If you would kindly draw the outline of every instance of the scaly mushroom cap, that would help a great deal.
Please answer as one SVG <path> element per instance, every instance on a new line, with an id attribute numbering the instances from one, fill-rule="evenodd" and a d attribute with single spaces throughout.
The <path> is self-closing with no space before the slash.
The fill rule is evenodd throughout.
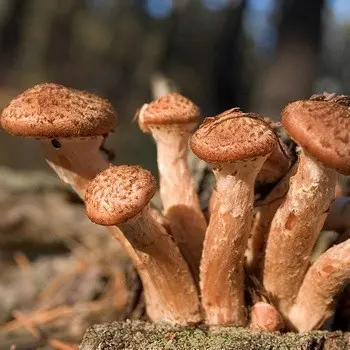
<path id="1" fill-rule="evenodd" d="M 194 134 L 190 141 L 190 146 L 193 152 L 200 158 L 208 162 L 229 162 L 247 159 L 266 155 L 272 152 L 277 145 L 277 138 L 273 131 L 263 119 L 257 115 L 252 113 L 244 113 L 238 108 L 233 108 L 215 117 L 206 118 L 204 122 Z"/>
<path id="2" fill-rule="evenodd" d="M 51 83 L 45 83 L 33 87 L 25 91 L 12 100 L 6 108 L 2 111 L 1 118 L 1 127 L 6 131 L 11 134 L 19 136 L 41 138 L 66 138 L 89 137 L 104 135 L 112 131 L 116 127 L 117 121 L 117 115 L 111 104 L 107 100 L 92 94 L 74 89 Z"/>
<path id="3" fill-rule="evenodd" d="M 101 225 L 110 226 L 125 222 L 139 214 L 150 201 L 156 191 L 156 183 L 154 178 L 150 172 L 138 166 L 131 166 L 124 165 L 120 166 L 112 166 L 95 177 L 88 186 L 85 196 L 86 213 L 92 222 Z"/>
<path id="4" fill-rule="evenodd" d="M 251 328 L 265 331 L 269 331 L 269 332 L 278 330 L 282 328 L 283 324 L 282 318 L 277 309 L 273 306 L 265 302 L 258 302 L 251 308 Z"/>
<path id="5" fill-rule="evenodd" d="M 319 95 L 313 96 L 311 100 L 298 101 L 288 104 L 284 109 L 282 113 L 282 122 L 284 127 L 288 133 L 304 150 L 330 168 L 334 168 L 339 172 L 346 175 L 350 175 L 350 111 L 347 106 L 349 99 L 344 96 L 340 96 L 333 94 L 327 95 Z"/>
<path id="6" fill-rule="evenodd" d="M 346 107 L 350 107 L 350 96 L 346 95 L 342 95 L 335 93 L 331 93 L 325 92 L 321 94 L 315 94 L 310 97 L 309 100 L 324 101 L 336 102 L 337 103 L 342 105 Z"/>
<path id="7" fill-rule="evenodd" d="M 198 122 L 200 115 L 200 110 L 198 106 L 185 97 L 177 93 L 172 92 L 150 103 L 143 106 L 140 111 L 138 116 L 137 116 L 140 128 L 144 132 L 150 132 L 149 126 L 182 125 L 193 125 Z"/>

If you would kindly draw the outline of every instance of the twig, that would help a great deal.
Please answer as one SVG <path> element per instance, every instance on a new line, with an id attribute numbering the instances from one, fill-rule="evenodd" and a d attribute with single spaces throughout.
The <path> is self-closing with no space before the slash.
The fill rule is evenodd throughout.
<path id="1" fill-rule="evenodd" d="M 49 338 L 41 331 L 34 324 L 33 320 L 27 317 L 22 313 L 18 311 L 14 311 L 13 314 L 17 321 L 36 338 L 40 341 L 42 341 L 46 343 L 52 347 L 53 349 L 60 350 L 77 350 L 78 346 L 76 345 L 68 344 L 54 338 Z"/>

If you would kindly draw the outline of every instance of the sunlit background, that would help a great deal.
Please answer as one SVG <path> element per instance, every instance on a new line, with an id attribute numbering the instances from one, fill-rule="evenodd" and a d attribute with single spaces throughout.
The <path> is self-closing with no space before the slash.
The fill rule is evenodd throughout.
<path id="1" fill-rule="evenodd" d="M 256 111 L 277 120 L 284 105 L 290 101 L 310 96 L 314 92 L 328 91 L 350 93 L 350 1 L 346 0 L 174 0 L 64 0 L 1 0 L 0 8 L 0 108 L 4 107 L 14 95 L 40 82 L 55 82 L 96 93 L 111 100 L 119 114 L 120 126 L 118 132 L 110 137 L 108 146 L 117 152 L 116 163 L 136 163 L 155 170 L 155 148 L 150 137 L 141 133 L 132 121 L 136 109 L 153 98 L 164 82 L 172 89 L 176 89 L 200 105 L 204 115 L 212 115 L 234 106 L 239 106 L 246 111 Z M 47 167 L 34 140 L 21 140 L 0 132 L 0 164 L 16 168 L 33 169 Z"/>

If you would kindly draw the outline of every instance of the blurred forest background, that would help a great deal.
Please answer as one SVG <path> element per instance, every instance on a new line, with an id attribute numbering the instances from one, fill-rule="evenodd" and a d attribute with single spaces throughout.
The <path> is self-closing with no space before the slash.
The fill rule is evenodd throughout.
<path id="1" fill-rule="evenodd" d="M 55 82 L 96 93 L 111 100 L 119 114 L 121 124 L 118 133 L 109 137 L 108 146 L 117 152 L 116 163 L 132 163 L 155 169 L 155 148 L 150 137 L 141 133 L 132 121 L 136 109 L 153 98 L 152 90 L 160 77 L 167 77 L 173 87 L 199 104 L 205 116 L 215 114 L 234 106 L 239 106 L 246 111 L 256 111 L 277 120 L 284 105 L 290 101 L 309 97 L 312 93 L 324 91 L 350 93 L 350 0 L 99 0 L 0 0 L 0 110 L 20 91 L 42 82 Z M 33 169 L 45 167 L 45 162 L 34 141 L 11 137 L 0 131 L 0 164 L 21 169 Z"/>

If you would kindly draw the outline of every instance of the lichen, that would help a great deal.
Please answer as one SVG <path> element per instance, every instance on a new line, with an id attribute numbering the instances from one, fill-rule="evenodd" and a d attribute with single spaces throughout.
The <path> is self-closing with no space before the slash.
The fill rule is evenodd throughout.
<path id="1" fill-rule="evenodd" d="M 88 329 L 80 346 L 80 350 L 110 350 L 114 349 L 127 350 L 229 350 L 259 350 L 264 349 L 275 350 L 320 350 L 324 349 L 333 350 L 339 349 L 343 350 L 350 349 L 350 334 L 338 332 L 332 333 L 320 331 L 305 333 L 288 333 L 282 334 L 278 332 L 271 333 L 261 332 L 253 332 L 248 329 L 231 327 L 217 327 L 209 330 L 204 327 L 193 327 L 185 328 L 177 326 L 172 326 L 164 324 L 154 324 L 138 321 L 128 321 L 109 324 L 97 325 L 92 326 Z"/>

